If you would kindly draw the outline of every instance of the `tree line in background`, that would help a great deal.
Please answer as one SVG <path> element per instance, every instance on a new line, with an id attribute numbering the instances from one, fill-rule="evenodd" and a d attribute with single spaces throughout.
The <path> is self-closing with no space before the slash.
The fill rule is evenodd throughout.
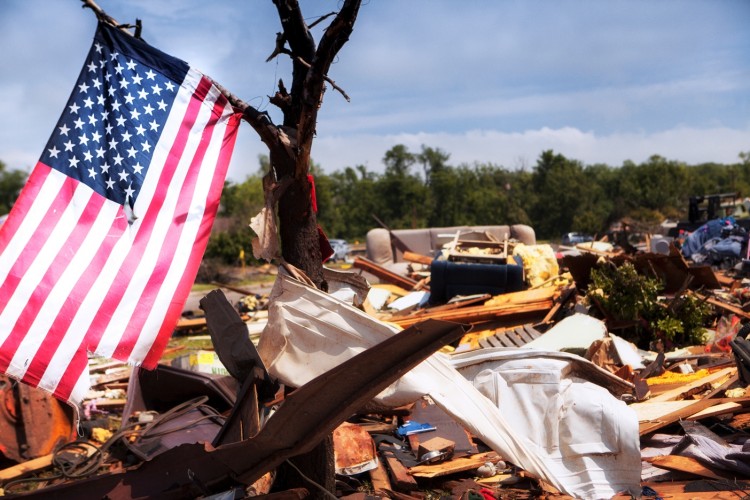
<path id="1" fill-rule="evenodd" d="M 384 172 L 376 173 L 361 165 L 326 174 L 319 165 L 313 164 L 310 171 L 314 176 L 318 210 L 318 222 L 329 238 L 342 238 L 351 241 L 363 241 L 368 230 L 379 225 L 373 215 L 392 229 L 462 225 L 529 224 L 534 228 L 539 240 L 556 241 L 566 232 L 579 231 L 599 235 L 604 234 L 613 223 L 628 217 L 637 227 L 655 228 L 666 219 L 686 219 L 690 196 L 732 192 L 750 197 L 750 153 L 740 153 L 736 164 L 707 163 L 691 165 L 654 155 L 640 165 L 627 160 L 620 167 L 601 164 L 588 165 L 549 150 L 542 152 L 533 167 L 512 170 L 492 163 L 450 165 L 450 154 L 438 148 L 423 146 L 419 152 L 413 152 L 403 145 L 396 145 L 383 156 Z M 248 254 L 253 233 L 248 227 L 249 219 L 260 211 L 263 205 L 261 178 L 268 168 L 268 159 L 261 155 L 259 172 L 240 183 L 227 183 L 224 191 L 222 213 L 227 219 L 226 229 L 215 233 L 209 246 L 209 256 L 222 258 L 226 262 L 235 262 L 242 248 Z"/>
<path id="2" fill-rule="evenodd" d="M 740 153 L 735 164 L 707 163 L 692 165 L 655 156 L 640 164 L 627 161 L 616 167 L 603 164 L 587 165 L 549 150 L 542 152 L 533 167 L 512 170 L 490 163 L 451 165 L 449 152 L 423 145 L 419 153 L 399 144 L 386 152 L 383 159 L 385 170 L 378 174 L 361 165 L 326 174 L 319 165 L 313 164 L 309 170 L 314 175 L 319 224 L 329 237 L 362 242 L 368 230 L 378 226 L 375 216 L 393 229 L 463 225 L 530 224 L 540 240 L 557 241 L 565 232 L 578 231 L 601 235 L 614 223 L 625 218 L 643 228 L 655 228 L 665 219 L 686 219 L 690 196 L 736 192 L 750 197 L 750 153 Z M 258 172 L 239 183 L 225 182 L 220 215 L 205 256 L 230 264 L 237 262 L 241 253 L 250 256 L 253 233 L 247 224 L 264 207 L 262 177 L 269 167 L 268 157 L 260 156 Z M 25 181 L 26 173 L 9 169 L 0 160 L 0 214 L 8 212 Z"/>

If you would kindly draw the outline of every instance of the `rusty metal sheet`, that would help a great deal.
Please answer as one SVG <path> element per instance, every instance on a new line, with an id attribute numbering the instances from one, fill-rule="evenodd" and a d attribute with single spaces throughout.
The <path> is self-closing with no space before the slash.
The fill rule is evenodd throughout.
<path id="1" fill-rule="evenodd" d="M 469 328 L 465 325 L 435 320 L 428 320 L 409 328 L 365 351 L 309 382 L 289 395 L 279 409 L 254 438 L 213 448 L 207 444 L 186 444 L 171 449 L 130 471 L 106 475 L 43 489 L 31 494 L 29 498 L 101 498 L 105 496 L 111 500 L 141 498 L 191 498 L 222 491 L 238 483 L 248 485 L 291 457 L 309 452 L 342 422 L 382 390 L 441 347 L 459 339 Z"/>
<path id="2" fill-rule="evenodd" d="M 8 458 L 20 462 L 49 454 L 60 444 L 73 440 L 76 434 L 74 423 L 74 413 L 72 408 L 41 390 L 15 381 L 0 374 L 0 452 Z"/>

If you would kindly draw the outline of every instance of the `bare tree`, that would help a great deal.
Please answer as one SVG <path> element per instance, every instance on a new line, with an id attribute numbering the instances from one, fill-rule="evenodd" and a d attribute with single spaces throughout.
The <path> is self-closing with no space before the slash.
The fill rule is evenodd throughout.
<path id="1" fill-rule="evenodd" d="M 266 175 L 266 196 L 278 202 L 279 233 L 283 259 L 304 271 L 319 288 L 326 289 L 322 271 L 322 260 L 316 216 L 311 207 L 311 185 L 308 178 L 312 146 L 315 135 L 317 117 L 327 82 L 348 100 L 348 96 L 327 76 L 333 60 L 350 37 L 362 0 L 345 0 L 338 12 L 326 15 L 311 25 L 306 24 L 297 0 L 274 0 L 283 31 L 277 34 L 275 49 L 269 58 L 285 55 L 293 60 L 292 88 L 288 90 L 281 79 L 278 85 L 278 90 L 270 101 L 283 112 L 283 122 L 280 126 L 272 123 L 269 115 L 236 100 L 235 104 L 244 108 L 243 118 L 251 124 L 270 151 L 270 170 Z M 317 45 L 310 31 L 311 27 L 330 16 L 334 16 Z"/>

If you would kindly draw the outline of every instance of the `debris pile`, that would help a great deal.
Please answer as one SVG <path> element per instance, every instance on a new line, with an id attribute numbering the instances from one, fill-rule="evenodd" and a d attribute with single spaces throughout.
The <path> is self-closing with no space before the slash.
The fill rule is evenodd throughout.
<path id="1" fill-rule="evenodd" d="M 403 256 L 416 265 L 393 270 L 361 256 L 354 259 L 355 272 L 326 270 L 328 294 L 310 286 L 296 269 L 283 265 L 269 294 L 244 294 L 240 300 L 226 298 L 231 286 L 209 292 L 183 320 L 156 371 L 91 358 L 92 389 L 78 414 L 36 390 L 0 379 L 4 410 L 2 486 L 6 495 L 83 498 L 242 498 L 269 494 L 290 499 L 324 495 L 320 487 L 342 498 L 572 498 L 741 497 L 750 494 L 750 299 L 750 281 L 740 273 L 690 261 L 671 243 L 665 252 L 626 252 L 590 241 L 560 254 L 548 246 L 503 239 L 462 239 L 458 232 L 436 257 L 406 251 Z"/>

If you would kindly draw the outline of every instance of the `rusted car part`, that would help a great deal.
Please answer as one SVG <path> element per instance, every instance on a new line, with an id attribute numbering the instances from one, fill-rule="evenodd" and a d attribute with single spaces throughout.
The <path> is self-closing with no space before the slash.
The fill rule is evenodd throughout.
<path id="1" fill-rule="evenodd" d="M 278 410 L 254 438 L 214 448 L 204 443 L 182 445 L 171 449 L 127 472 L 109 474 L 42 489 L 25 496 L 31 498 L 98 498 L 121 499 L 146 498 L 192 498 L 226 490 L 237 484 L 250 484 L 291 457 L 308 452 L 342 422 L 386 387 L 438 349 L 460 338 L 468 330 L 465 325 L 434 320 L 429 320 L 401 332 L 352 358 L 301 387 L 289 395 Z"/>
<path id="2" fill-rule="evenodd" d="M 219 414 L 231 411 L 235 403 L 238 384 L 232 377 L 200 373 L 160 364 L 154 371 L 135 368 L 128 387 L 128 398 L 123 413 L 123 422 L 135 421 L 135 414 L 150 414 L 151 418 L 139 424 L 139 432 L 122 441 L 129 450 L 142 460 L 148 460 L 159 454 L 180 444 L 203 442 L 212 442 L 223 426 L 225 419 Z"/>
<path id="3" fill-rule="evenodd" d="M 75 439 L 75 431 L 73 409 L 64 403 L 50 396 L 42 390 L 24 384 L 20 384 L 5 376 L 0 376 L 0 437 L 0 452 L 9 459 L 20 462 L 50 454 L 56 446 Z"/>

